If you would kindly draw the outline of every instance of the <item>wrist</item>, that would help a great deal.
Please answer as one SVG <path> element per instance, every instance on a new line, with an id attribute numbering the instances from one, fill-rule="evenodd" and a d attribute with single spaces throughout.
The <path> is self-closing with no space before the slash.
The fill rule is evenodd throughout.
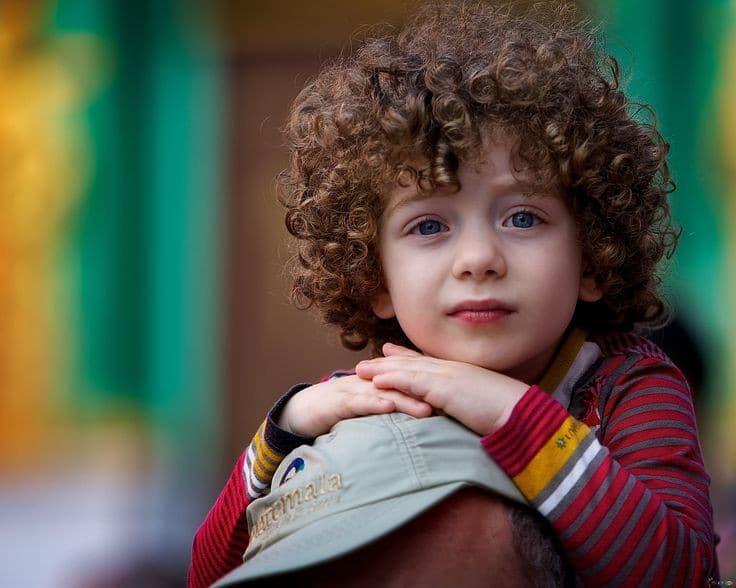
<path id="1" fill-rule="evenodd" d="M 283 407 L 280 412 L 276 417 L 274 421 L 277 427 L 287 432 L 294 434 L 299 434 L 298 432 L 294 431 L 290 423 L 290 407 L 292 404 L 291 398 Z"/>
<path id="2" fill-rule="evenodd" d="M 509 421 L 514 410 L 520 400 L 529 389 L 529 385 L 516 380 L 508 388 L 506 396 L 506 401 L 501 411 L 487 434 L 491 434 L 500 429 Z"/>
<path id="3" fill-rule="evenodd" d="M 279 399 L 269 412 L 268 419 L 271 429 L 276 433 L 282 434 L 290 443 L 292 438 L 311 439 L 310 435 L 306 435 L 294 426 L 293 420 L 295 413 L 292 400 L 304 389 L 311 387 L 311 384 L 299 384 L 294 386 L 284 395 Z"/>

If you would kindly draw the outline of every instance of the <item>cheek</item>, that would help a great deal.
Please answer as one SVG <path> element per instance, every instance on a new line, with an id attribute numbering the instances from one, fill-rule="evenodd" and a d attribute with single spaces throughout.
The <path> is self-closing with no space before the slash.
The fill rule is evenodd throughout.
<path id="1" fill-rule="evenodd" d="M 576 287 L 580 278 L 582 270 L 582 251 L 575 241 L 569 240 L 567 242 L 550 247 L 549 251 L 555 252 L 554 260 L 548 260 L 548 266 L 552 274 L 558 276 L 559 280 L 565 279 L 566 282 L 575 282 Z"/>
<path id="2" fill-rule="evenodd" d="M 425 297 L 427 290 L 431 289 L 431 283 L 436 272 L 436 265 L 428 264 L 420 257 L 397 247 L 385 247 L 381 258 L 386 285 L 394 304 L 399 304 L 403 300 L 409 300 Z"/>
<path id="3" fill-rule="evenodd" d="M 404 286 L 393 291 L 391 297 L 396 318 L 403 332 L 418 349 L 425 350 L 436 337 L 436 318 L 432 311 L 436 305 L 431 295 L 432 287 L 416 287 L 416 283 L 407 275 L 402 281 Z"/>
<path id="4" fill-rule="evenodd" d="M 580 285 L 582 266 L 580 253 L 577 248 L 555 246 L 548 250 L 556 252 L 553 258 L 546 255 L 522 260 L 524 270 L 527 276 L 528 287 L 535 296 L 542 296 L 549 300 L 550 305 L 574 306 L 577 302 Z"/>
<path id="5" fill-rule="evenodd" d="M 522 257 L 519 261 L 523 270 L 527 274 L 529 281 L 534 280 L 542 284 L 556 284 L 560 286 L 579 280 L 581 273 L 581 265 L 575 256 L 575 251 L 567 251 L 561 248 L 554 248 L 555 254 L 553 258 L 547 255 Z"/>
<path id="6" fill-rule="evenodd" d="M 397 291 L 393 292 L 392 299 L 397 318 L 401 324 L 412 325 L 416 329 L 418 324 L 420 326 L 431 317 L 429 310 L 434 307 L 430 296 L 431 288 L 426 288 L 416 287 L 407 276 L 405 285 Z"/>

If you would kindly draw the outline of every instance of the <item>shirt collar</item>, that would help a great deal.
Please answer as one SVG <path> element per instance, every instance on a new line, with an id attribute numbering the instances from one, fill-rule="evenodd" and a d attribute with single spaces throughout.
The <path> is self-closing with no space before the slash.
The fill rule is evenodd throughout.
<path id="1" fill-rule="evenodd" d="M 587 331 L 577 327 L 572 327 L 566 334 L 555 356 L 545 374 L 539 383 L 539 387 L 548 392 L 567 408 L 569 408 L 573 387 L 588 369 L 602 354 L 597 344 L 587 341 Z"/>

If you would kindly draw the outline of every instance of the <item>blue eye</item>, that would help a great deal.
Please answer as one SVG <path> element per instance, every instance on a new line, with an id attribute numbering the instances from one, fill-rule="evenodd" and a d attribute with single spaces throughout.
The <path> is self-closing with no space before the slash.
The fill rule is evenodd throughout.
<path id="1" fill-rule="evenodd" d="M 534 214 L 525 211 L 521 211 L 514 214 L 510 217 L 511 225 L 516 228 L 529 228 L 537 224 L 537 218 Z"/>
<path id="2" fill-rule="evenodd" d="M 418 233 L 422 235 L 433 235 L 439 233 L 443 231 L 444 225 L 438 221 L 429 219 L 420 222 L 414 227 L 414 232 Z"/>

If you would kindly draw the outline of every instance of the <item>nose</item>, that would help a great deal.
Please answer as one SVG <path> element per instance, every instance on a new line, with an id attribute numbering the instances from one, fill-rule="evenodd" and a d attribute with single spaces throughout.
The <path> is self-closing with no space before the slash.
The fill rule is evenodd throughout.
<path id="1" fill-rule="evenodd" d="M 507 268 L 500 237 L 488 226 L 479 226 L 463 230 L 457 239 L 453 265 L 453 275 L 459 279 L 472 279 L 481 280 L 493 276 L 497 277 L 505 275 Z"/>

